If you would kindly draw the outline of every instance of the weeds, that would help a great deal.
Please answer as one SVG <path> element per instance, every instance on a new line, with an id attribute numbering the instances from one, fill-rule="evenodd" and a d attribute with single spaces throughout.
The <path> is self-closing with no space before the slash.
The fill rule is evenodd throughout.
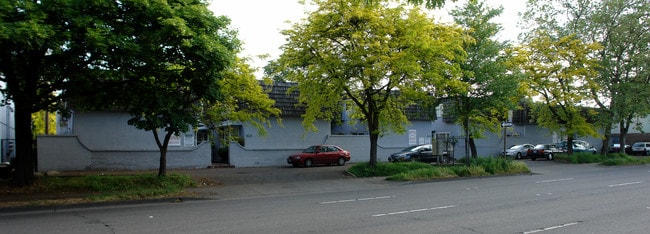
<path id="1" fill-rule="evenodd" d="M 179 193 L 186 187 L 195 186 L 195 183 L 190 176 L 173 174 L 162 177 L 151 174 L 141 174 L 137 175 L 126 175 L 104 176 L 90 175 L 92 176 L 66 176 L 42 177 L 38 179 L 37 188 L 45 192 L 80 193 L 87 193 L 92 194 L 85 199 L 96 200 L 137 199 L 149 198 L 171 194 Z"/>
<path id="2" fill-rule="evenodd" d="M 356 164 L 349 169 L 349 172 L 359 177 L 387 176 L 387 180 L 407 181 L 445 178 L 468 177 L 473 177 L 493 175 L 529 173 L 531 173 L 525 163 L 513 161 L 509 159 L 497 158 L 479 158 L 470 160 L 470 165 L 442 166 L 435 166 L 430 164 L 414 162 L 396 163 L 379 163 L 374 167 L 370 167 L 368 163 Z"/>
<path id="3" fill-rule="evenodd" d="M 571 155 L 558 155 L 555 159 L 575 164 L 595 163 L 599 163 L 601 165 L 608 166 L 631 165 L 636 165 L 650 163 L 650 157 L 632 157 L 622 153 L 616 153 L 604 155 L 588 153 L 575 153 Z"/>

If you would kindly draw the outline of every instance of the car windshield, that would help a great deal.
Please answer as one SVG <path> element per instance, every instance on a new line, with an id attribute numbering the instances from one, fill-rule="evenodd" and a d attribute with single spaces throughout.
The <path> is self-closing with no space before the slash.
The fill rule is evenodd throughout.
<path id="1" fill-rule="evenodd" d="M 535 146 L 535 149 L 545 149 L 546 147 L 546 145 L 544 144 L 539 144 Z"/>
<path id="2" fill-rule="evenodd" d="M 307 148 L 302 152 L 305 153 L 315 153 L 317 148 L 317 146 L 311 146 Z"/>
<path id="3" fill-rule="evenodd" d="M 644 143 L 635 143 L 634 142 L 633 147 L 644 147 Z"/>
<path id="4" fill-rule="evenodd" d="M 512 145 L 514 146 L 510 146 L 509 149 L 519 149 L 523 147 L 523 145 Z"/>
<path id="5" fill-rule="evenodd" d="M 402 150 L 402 152 L 414 152 L 418 150 L 421 146 L 419 145 L 413 145 L 415 146 L 410 146 Z"/>

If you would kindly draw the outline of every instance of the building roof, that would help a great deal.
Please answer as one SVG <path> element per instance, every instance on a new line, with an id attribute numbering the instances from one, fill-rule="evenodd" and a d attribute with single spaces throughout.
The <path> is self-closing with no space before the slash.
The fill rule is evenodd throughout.
<path id="1" fill-rule="evenodd" d="M 265 90 L 269 90 L 268 97 L 275 101 L 275 107 L 282 111 L 282 116 L 301 117 L 306 111 L 306 107 L 300 104 L 298 100 L 300 92 L 296 89 L 289 92 L 290 88 L 297 85 L 297 83 L 291 82 L 273 82 L 272 86 L 261 83 Z M 409 120 L 431 120 L 431 119 L 427 111 L 419 105 L 411 105 L 404 110 L 404 113 Z"/>
<path id="2" fill-rule="evenodd" d="M 282 111 L 281 115 L 284 116 L 298 117 L 302 116 L 305 112 L 306 108 L 299 103 L 298 99 L 299 95 L 299 91 L 297 89 L 290 92 L 289 93 L 289 89 L 298 83 L 284 82 L 273 82 L 273 84 L 269 86 L 269 85 L 262 84 L 265 90 L 269 90 L 268 97 L 276 102 L 274 106 Z"/>

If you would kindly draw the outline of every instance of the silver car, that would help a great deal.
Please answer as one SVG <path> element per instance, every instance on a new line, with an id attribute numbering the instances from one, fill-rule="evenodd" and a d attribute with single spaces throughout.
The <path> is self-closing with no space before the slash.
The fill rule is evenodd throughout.
<path id="1" fill-rule="evenodd" d="M 507 157 L 511 157 L 517 159 L 521 159 L 525 157 L 528 157 L 528 151 L 529 149 L 533 149 L 535 146 L 531 144 L 521 144 L 519 145 L 514 145 L 505 150 L 505 156 Z M 500 154 L 504 155 L 504 151 Z"/>

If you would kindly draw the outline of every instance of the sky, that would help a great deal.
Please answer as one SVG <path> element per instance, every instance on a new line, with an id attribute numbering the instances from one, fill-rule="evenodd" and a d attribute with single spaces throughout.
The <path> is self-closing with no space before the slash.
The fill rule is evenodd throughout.
<path id="1" fill-rule="evenodd" d="M 238 38 L 243 41 L 243 50 L 239 57 L 247 57 L 252 59 L 252 65 L 258 69 L 257 75 L 260 79 L 262 67 L 266 65 L 268 60 L 277 59 L 281 53 L 279 47 L 285 43 L 285 38 L 279 31 L 290 28 L 288 21 L 294 23 L 298 22 L 306 16 L 304 6 L 298 3 L 299 0 L 213 0 L 208 8 L 216 15 L 224 15 L 232 19 L 231 28 L 238 30 Z M 525 10 L 525 0 L 485 0 L 486 4 L 492 7 L 504 6 L 504 12 L 494 21 L 502 25 L 503 30 L 499 36 L 500 40 L 509 40 L 515 42 L 520 31 L 515 23 L 519 21 L 518 12 Z M 446 12 L 456 7 L 465 4 L 466 0 L 460 0 L 453 2 L 448 0 L 445 9 L 433 11 L 435 17 L 441 23 L 453 23 L 452 18 Z M 270 55 L 268 59 L 259 59 L 258 55 Z"/>

